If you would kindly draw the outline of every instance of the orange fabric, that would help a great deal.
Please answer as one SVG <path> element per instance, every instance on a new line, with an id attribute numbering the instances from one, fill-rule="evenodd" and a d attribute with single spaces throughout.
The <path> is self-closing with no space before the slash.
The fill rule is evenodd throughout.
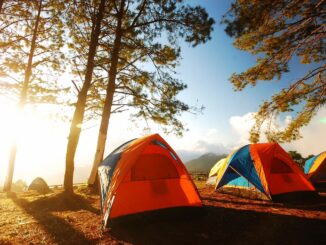
<path id="1" fill-rule="evenodd" d="M 184 179 L 165 179 L 163 180 L 144 181 L 128 182 L 122 183 L 116 194 L 110 214 L 110 219 L 124 215 L 166 208 L 182 206 L 202 206 L 201 202 L 190 180 Z"/>
<path id="2" fill-rule="evenodd" d="M 265 190 L 270 196 L 273 195 L 297 191 L 316 191 L 312 185 L 306 178 L 303 172 L 300 168 L 284 150 L 276 143 L 263 143 L 261 144 L 254 144 L 250 145 L 250 152 L 254 162 L 255 167 L 263 185 Z"/>
<path id="3" fill-rule="evenodd" d="M 184 165 L 180 159 L 170 146 L 157 134 L 153 134 L 133 141 L 123 152 L 116 168 L 113 174 L 103 213 L 105 214 L 110 201 L 114 198 L 109 218 L 117 217 L 123 215 L 164 208 L 182 206 L 202 206 L 198 192 L 193 182 Z M 165 145 L 169 149 L 166 149 L 153 143 L 153 140 L 157 140 Z M 176 160 L 173 157 L 170 152 L 172 152 Z"/>
<path id="4" fill-rule="evenodd" d="M 274 158 L 273 163 L 272 162 L 270 173 L 273 174 L 286 174 L 293 173 L 292 169 L 280 159 L 278 158 Z"/>
<path id="5" fill-rule="evenodd" d="M 157 154 L 148 154 L 144 155 L 141 155 L 134 166 L 132 167 L 131 172 L 131 181 L 146 180 L 169 179 L 172 178 L 179 178 L 178 173 L 174 165 L 170 159 L 163 155 Z"/>
<path id="6" fill-rule="evenodd" d="M 250 152 L 255 168 L 267 195 L 271 198 L 271 193 L 269 189 L 269 187 L 266 176 L 266 170 L 269 168 L 268 163 L 272 161 L 271 160 L 273 156 L 273 150 L 270 144 L 266 143 L 268 144 L 251 144 L 250 147 Z"/>

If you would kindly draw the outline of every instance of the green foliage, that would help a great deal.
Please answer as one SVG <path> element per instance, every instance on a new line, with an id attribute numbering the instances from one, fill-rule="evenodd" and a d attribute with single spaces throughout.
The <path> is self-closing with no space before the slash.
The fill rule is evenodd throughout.
<path id="1" fill-rule="evenodd" d="M 28 70 L 28 59 L 32 51 L 32 58 L 31 75 L 28 83 L 27 103 L 57 103 L 61 92 L 66 92 L 63 85 L 59 85 L 58 78 L 63 67 L 64 61 L 64 56 L 61 50 L 64 45 L 64 34 L 62 18 L 62 13 L 64 10 L 64 4 L 60 1 L 55 1 L 44 0 L 40 1 L 4 1 L 0 18 L 0 50 L 1 54 L 0 59 L 0 93 L 8 95 L 16 100 L 19 97 L 23 89 L 24 79 Z M 32 40 L 34 35 L 35 25 L 38 18 L 38 25 L 36 35 L 35 47 L 32 47 Z M 37 16 L 39 7 L 40 5 L 40 17 Z"/>
<path id="2" fill-rule="evenodd" d="M 289 151 L 288 153 L 295 162 L 303 169 L 306 161 L 312 157 L 313 157 L 315 156 L 311 154 L 306 157 L 303 157 L 299 152 L 295 151 Z"/>
<path id="3" fill-rule="evenodd" d="M 182 38 L 194 47 L 209 40 L 214 22 L 203 8 L 198 6 L 194 7 L 188 6 L 182 1 L 130 1 L 123 11 L 122 22 L 122 30 L 117 34 L 117 27 L 119 19 L 119 7 L 122 1 L 116 1 L 113 5 L 107 4 L 98 50 L 95 60 L 94 79 L 88 98 L 87 109 L 87 119 L 102 115 L 102 112 L 107 95 L 108 79 L 112 66 L 113 48 L 117 35 L 121 35 L 121 43 L 118 53 L 118 62 L 115 81 L 113 105 L 111 110 L 112 114 L 129 110 L 132 118 L 138 120 L 142 118 L 147 121 L 152 121 L 161 125 L 166 132 L 173 132 L 179 135 L 186 129 L 178 117 L 181 113 L 188 111 L 194 113 L 199 112 L 204 108 L 195 108 L 184 103 L 177 98 L 178 94 L 187 87 L 184 83 L 175 78 L 175 68 L 179 65 L 180 55 L 180 48 L 177 41 Z M 84 70 L 87 57 L 87 47 L 92 27 L 94 3 L 90 1 L 81 1 L 76 5 L 70 6 L 68 23 L 71 37 L 70 47 L 72 56 L 71 60 L 76 76 L 76 82 Z"/>
<path id="4" fill-rule="evenodd" d="M 238 48 L 258 56 L 256 65 L 239 74 L 234 74 L 229 78 L 236 90 L 240 91 L 249 85 L 255 86 L 258 81 L 265 80 L 269 81 L 276 80 L 281 80 L 283 74 L 289 71 L 289 63 L 294 57 L 299 57 L 302 64 L 313 64 L 314 68 L 303 77 L 293 83 L 288 87 L 283 89 L 269 100 L 262 104 L 256 117 L 256 123 L 251 132 L 250 141 L 255 142 L 259 141 L 262 124 L 267 121 L 271 122 L 281 113 L 293 111 L 295 106 L 303 107 L 284 130 L 270 128 L 265 132 L 269 141 L 288 142 L 300 138 L 300 128 L 308 124 L 317 111 L 326 104 L 325 57 L 325 1 L 313 0 L 280 0 L 270 1 L 248 0 L 238 0 L 232 4 L 231 8 L 223 18 L 221 23 L 226 24 L 226 33 L 235 38 L 234 45 Z"/>
<path id="5" fill-rule="evenodd" d="M 302 157 L 302 155 L 296 151 L 289 151 L 288 153 L 295 162 L 302 168 L 304 168 L 305 161 L 306 159 Z"/>
<path id="6" fill-rule="evenodd" d="M 185 4 L 184 1 L 134 1 L 134 5 L 129 5 L 124 16 L 122 31 L 122 44 L 121 51 L 119 55 L 119 67 L 117 76 L 116 95 L 117 100 L 121 100 L 121 95 L 125 98 L 123 102 L 137 110 L 132 116 L 137 119 L 143 117 L 146 121 L 150 120 L 163 126 L 166 133 L 172 131 L 180 136 L 185 129 L 183 124 L 178 118 L 181 113 L 189 111 L 194 112 L 202 110 L 190 106 L 177 99 L 177 95 L 188 86 L 174 77 L 175 72 L 174 69 L 179 64 L 180 54 L 180 48 L 177 42 L 180 38 L 195 46 L 210 39 L 210 34 L 212 30 L 213 20 L 202 7 L 198 6 L 193 7 Z"/>

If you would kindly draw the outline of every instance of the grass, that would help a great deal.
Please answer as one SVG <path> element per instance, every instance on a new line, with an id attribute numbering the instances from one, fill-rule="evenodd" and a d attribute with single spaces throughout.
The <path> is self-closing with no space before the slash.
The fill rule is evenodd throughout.
<path id="1" fill-rule="evenodd" d="M 210 188 L 205 187 L 204 182 L 196 182 L 204 204 L 204 215 L 198 216 L 189 215 L 179 218 L 171 217 L 162 219 L 158 216 L 155 220 L 143 218 L 134 223 L 122 223 L 105 231 L 101 230 L 100 203 L 98 196 L 91 192 L 87 188 L 82 186 L 75 189 L 75 195 L 71 196 L 65 195 L 60 188 L 55 189 L 50 193 L 43 195 L 33 192 L 18 193 L 9 196 L 0 192 L 0 244 L 218 244 L 255 244 L 259 243 L 270 244 L 326 244 L 325 232 L 326 228 L 326 196 L 322 195 L 317 202 L 305 204 L 288 205 L 275 203 L 268 201 L 241 197 L 233 195 L 238 193 L 223 193 L 215 192 Z"/>

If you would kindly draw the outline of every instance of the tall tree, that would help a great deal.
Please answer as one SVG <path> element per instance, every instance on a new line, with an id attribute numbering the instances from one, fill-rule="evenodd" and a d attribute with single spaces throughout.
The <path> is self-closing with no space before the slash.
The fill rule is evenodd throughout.
<path id="1" fill-rule="evenodd" d="M 54 88 L 49 80 L 49 76 L 44 71 L 45 66 L 52 65 L 52 68 L 58 70 L 60 66 L 57 59 L 62 56 L 59 51 L 63 44 L 60 33 L 62 35 L 59 13 L 62 9 L 63 5 L 59 3 L 54 4 L 50 1 L 45 0 L 29 1 L 20 2 L 14 1 L 8 2 L 8 12 L 1 15 L 1 19 L 0 26 L 2 33 L 0 40 L 0 48 L 5 48 L 1 61 L 2 76 L 13 81 L 3 84 L 7 90 L 9 88 L 19 92 L 18 104 L 19 114 L 22 114 L 26 103 L 33 101 L 53 101 L 51 94 Z M 17 147 L 15 142 L 11 149 L 7 175 L 4 187 L 4 191 L 10 191 L 13 176 Z M 22 127 L 23 123 L 22 120 L 18 127 Z M 19 80 L 23 77 L 23 81 Z"/>
<path id="2" fill-rule="evenodd" d="M 0 14 L 1 14 L 4 1 L 5 0 L 0 0 Z"/>
<path id="3" fill-rule="evenodd" d="M 302 64 L 310 64 L 313 68 L 298 80 L 291 83 L 289 87 L 283 89 L 269 100 L 264 102 L 256 115 L 256 123 L 251 132 L 250 141 L 255 142 L 259 141 L 263 123 L 272 121 L 281 113 L 290 112 L 299 107 L 297 114 L 284 130 L 269 127 L 265 133 L 269 141 L 288 142 L 300 138 L 300 128 L 308 124 L 317 111 L 326 104 L 325 59 L 325 37 L 326 33 L 325 20 L 326 15 L 325 8 L 325 0 L 277 0 L 273 1 L 245 0 L 236 0 L 223 18 L 222 23 L 226 24 L 226 33 L 235 38 L 234 45 L 238 48 L 258 56 L 256 65 L 239 74 L 233 74 L 230 79 L 236 90 L 240 91 L 249 85 L 255 86 L 261 80 L 271 81 L 276 80 L 281 80 L 283 74 L 289 71 L 289 62 L 294 59 L 300 59 Z"/>
<path id="4" fill-rule="evenodd" d="M 111 112 L 118 110 L 114 106 L 121 110 L 123 106 L 130 106 L 139 110 L 134 116 L 154 121 L 165 126 L 171 126 L 180 135 L 185 126 L 176 118 L 181 112 L 190 110 L 189 106 L 176 99 L 177 93 L 187 87 L 170 75 L 177 64 L 180 53 L 180 49 L 176 42 L 178 38 L 183 38 L 194 46 L 209 40 L 212 29 L 213 21 L 202 7 L 198 6 L 194 7 L 187 5 L 182 1 L 152 1 L 148 0 L 136 1 L 127 5 L 125 0 L 115 1 L 112 15 L 114 19 L 110 28 L 113 28 L 114 40 L 109 57 L 108 80 L 106 86 L 97 145 L 92 171 L 88 183 L 94 185 L 98 164 L 102 161 L 103 157 Z M 144 64 L 151 65 L 152 69 L 144 69 Z M 162 39 L 163 33 L 167 34 L 167 40 Z M 118 97 L 118 102 L 114 104 L 114 97 Z"/>
<path id="5" fill-rule="evenodd" d="M 71 123 L 70 130 L 67 147 L 66 158 L 66 167 L 64 179 L 64 185 L 65 191 L 69 192 L 73 192 L 73 183 L 74 163 L 74 159 L 81 131 L 81 126 L 84 118 L 88 92 L 92 84 L 92 78 L 95 64 L 94 61 L 96 53 L 98 47 L 99 37 L 101 33 L 101 27 L 105 10 L 106 5 L 108 1 L 104 0 L 99 0 L 101 2 L 95 1 L 97 10 L 94 17 L 95 21 L 92 22 L 91 31 L 88 48 L 88 54 L 83 83 L 81 88 L 79 89 L 77 101 L 75 105 L 75 109 Z M 76 7 L 83 5 L 83 1 L 76 1 L 75 6 Z"/>

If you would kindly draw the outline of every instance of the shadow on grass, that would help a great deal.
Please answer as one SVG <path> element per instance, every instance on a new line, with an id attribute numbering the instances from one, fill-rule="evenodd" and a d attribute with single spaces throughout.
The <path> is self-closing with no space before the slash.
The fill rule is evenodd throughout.
<path id="1" fill-rule="evenodd" d="M 54 212 L 86 210 L 95 214 L 99 214 L 99 210 L 91 206 L 83 197 L 79 195 L 73 194 L 68 195 L 64 193 L 60 193 L 55 195 L 38 199 L 34 201 L 29 201 L 23 198 L 19 198 L 13 195 L 11 198 L 15 204 L 22 208 L 25 212 L 34 217 L 41 226 L 53 237 L 54 241 L 58 244 L 95 244 L 95 241 L 90 240 L 81 232 L 77 230 L 67 221 L 51 213 Z"/>
<path id="2" fill-rule="evenodd" d="M 156 217 L 156 220 L 141 217 L 135 220 L 119 224 L 115 224 L 108 232 L 114 238 L 135 244 L 252 244 L 256 244 L 260 243 L 265 244 L 326 244 L 325 229 L 326 231 L 326 222 L 322 220 L 302 218 L 297 217 L 267 213 L 229 209 L 211 206 L 205 206 L 205 214 L 198 217 L 190 218 L 190 216 L 174 218 Z"/>
<path id="3" fill-rule="evenodd" d="M 290 209 L 299 209 L 313 211 L 321 211 L 326 212 L 326 196 L 318 196 L 311 200 L 309 200 L 285 203 L 275 203 L 271 201 L 253 200 L 256 202 L 242 202 L 238 200 L 234 200 L 230 199 L 229 200 L 216 198 L 214 197 L 202 197 L 202 200 L 213 201 L 213 202 L 229 204 L 240 205 L 245 205 L 258 206 L 265 207 L 278 208 L 278 207 Z M 244 197 L 239 197 L 242 198 Z"/>
<path id="4" fill-rule="evenodd" d="M 83 196 L 76 194 L 68 194 L 64 192 L 59 193 L 51 196 L 38 199 L 32 202 L 30 202 L 30 205 L 35 208 L 41 208 L 47 211 L 52 211 L 50 212 L 57 211 L 72 211 L 85 210 L 93 213 L 98 215 L 100 214 L 100 210 L 95 208 L 87 202 L 87 201 Z"/>

